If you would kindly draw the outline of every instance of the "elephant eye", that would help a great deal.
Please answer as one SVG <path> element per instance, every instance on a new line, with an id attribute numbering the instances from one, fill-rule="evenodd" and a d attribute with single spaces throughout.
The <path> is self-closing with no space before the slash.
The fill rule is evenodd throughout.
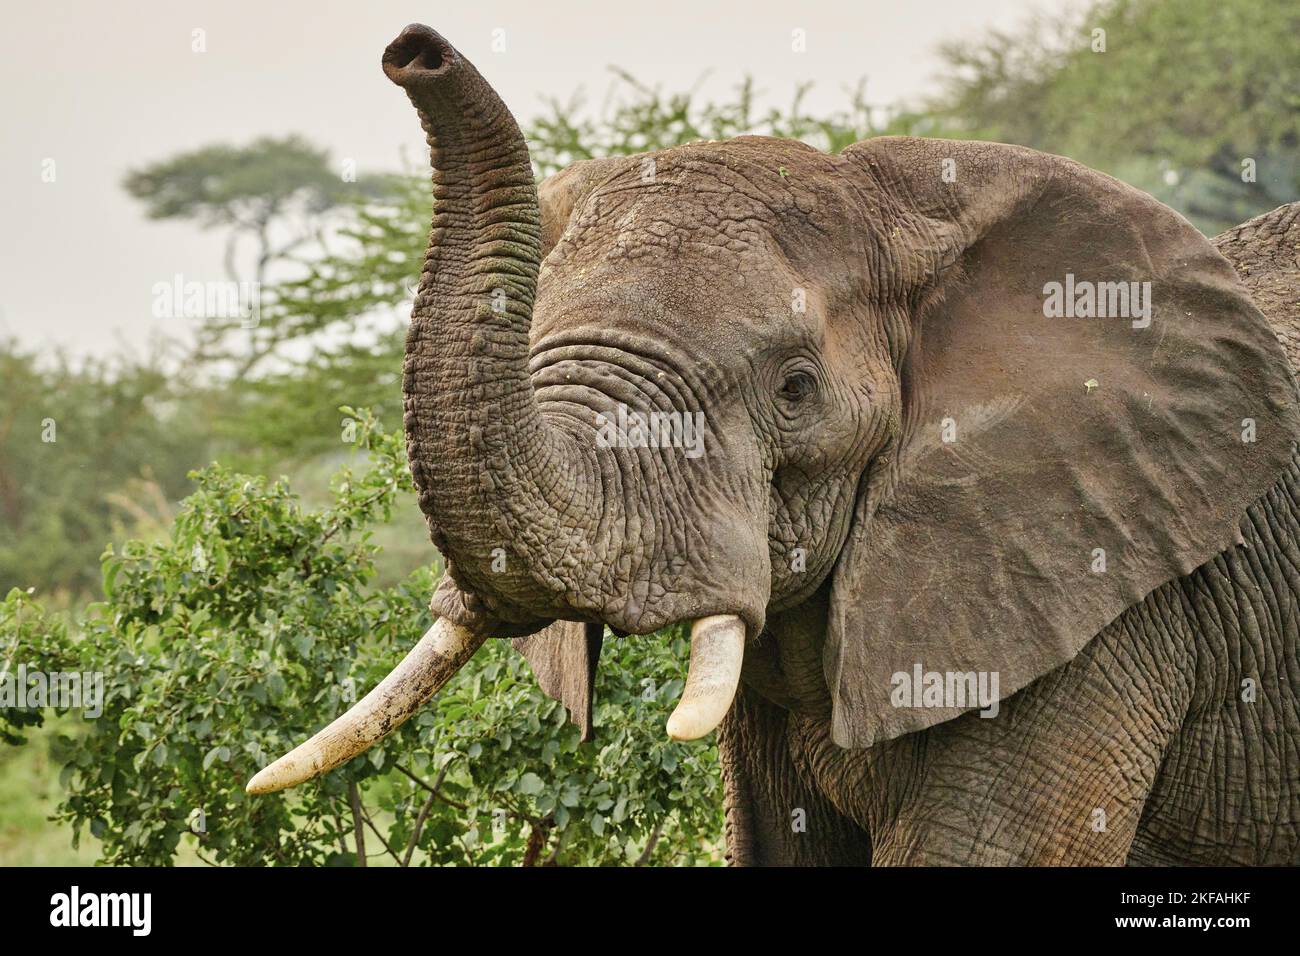
<path id="1" fill-rule="evenodd" d="M 779 397 L 788 402 L 800 402 L 811 396 L 816 390 L 816 382 L 813 376 L 807 372 L 799 371 L 788 374 L 785 378 L 779 391 Z"/>

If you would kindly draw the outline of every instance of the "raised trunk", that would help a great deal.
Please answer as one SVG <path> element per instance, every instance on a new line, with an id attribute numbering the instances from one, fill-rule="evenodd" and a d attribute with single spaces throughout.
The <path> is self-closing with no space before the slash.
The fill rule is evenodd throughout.
<path id="1" fill-rule="evenodd" d="M 329 726 L 258 773 L 246 786 L 250 793 L 271 793 L 332 770 L 396 729 L 445 684 L 489 636 L 527 635 L 552 620 L 579 617 L 596 624 L 646 626 L 643 603 L 600 581 L 606 564 L 590 545 L 605 512 L 593 430 L 573 416 L 548 421 L 537 403 L 528 366 L 530 326 L 540 260 L 540 212 L 527 149 L 513 117 L 473 67 L 433 30 L 413 24 L 386 49 L 384 72 L 409 93 L 428 135 L 433 169 L 434 214 L 429 245 L 408 336 L 404 374 L 405 422 L 411 468 L 434 542 L 447 558 L 455 588 L 441 584 L 433 602 L 439 615 L 432 628 L 387 678 Z M 700 617 L 692 629 L 692 659 L 681 703 L 669 721 L 672 737 L 688 740 L 711 732 L 730 706 L 742 667 L 746 626 L 741 617 L 708 606 L 706 616 L 680 605 L 652 623 Z M 588 635 L 580 688 L 565 691 L 588 712 L 597 632 Z M 621 554 L 608 525 L 599 536 L 608 556 Z M 761 608 L 751 615 L 755 633 L 762 624 Z"/>
<path id="2" fill-rule="evenodd" d="M 566 608 L 559 596 L 574 589 L 545 556 L 557 553 L 556 540 L 578 534 L 560 514 L 575 508 L 594 509 L 594 459 L 575 439 L 546 424 L 536 404 L 528 370 L 529 330 L 540 258 L 540 217 L 532 169 L 525 141 L 505 105 L 469 62 L 431 28 L 411 25 L 385 50 L 384 72 L 408 92 L 428 136 L 433 170 L 434 212 L 428 250 L 408 334 L 404 372 L 405 425 L 412 472 L 435 545 L 447 556 L 457 584 L 485 603 L 492 619 L 522 624 L 557 615 Z M 567 550 L 586 551 L 586 541 L 569 541 Z"/>

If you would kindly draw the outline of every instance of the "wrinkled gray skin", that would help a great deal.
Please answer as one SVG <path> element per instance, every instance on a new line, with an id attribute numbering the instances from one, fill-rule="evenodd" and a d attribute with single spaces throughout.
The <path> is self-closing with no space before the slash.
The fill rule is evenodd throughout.
<path id="1" fill-rule="evenodd" d="M 1211 242 L 1232 264 L 1255 304 L 1266 317 L 1287 354 L 1293 369 L 1300 369 L 1300 232 L 1300 202 L 1294 202 L 1260 215 L 1215 237 Z"/>
<path id="2" fill-rule="evenodd" d="M 744 688 L 721 736 L 725 777 L 728 861 L 734 865 L 967 864 L 1295 865 L 1300 858 L 1300 713 L 1294 693 L 1300 655 L 1297 620 L 1300 472 L 1292 469 L 1270 497 L 1249 509 L 1244 535 L 1249 547 L 1283 560 L 1260 562 L 1241 549 L 1221 556 L 1186 578 L 1169 583 L 1102 632 L 1072 662 L 1033 683 L 1009 701 L 1006 723 L 969 716 L 862 751 L 844 751 L 829 742 L 825 701 L 813 676 L 802 712 L 776 707 L 753 689 Z M 1300 203 L 1293 202 L 1217 236 L 1212 243 L 1232 264 L 1296 369 L 1300 369 Z M 789 633 L 806 634 L 797 655 L 783 642 L 779 655 L 808 676 L 816 671 L 816 628 L 790 614 Z M 1262 659 L 1278 662 L 1251 706 L 1230 694 Z M 794 834 L 783 814 L 788 806 L 807 809 L 809 833 L 822 832 L 826 841 Z M 1100 806 L 1107 811 L 1106 832 L 1083 832 L 1077 822 Z M 1082 753 L 1091 754 L 1064 789 L 1048 783 Z"/>
<path id="3" fill-rule="evenodd" d="M 739 864 L 1300 863 L 1300 724 L 1297 610 L 1300 605 L 1300 487 L 1295 384 L 1276 340 L 1228 265 L 1185 221 L 1147 197 L 1066 160 L 995 144 L 889 139 L 865 141 L 832 158 L 790 141 L 751 138 L 578 164 L 536 188 L 519 128 L 480 75 L 436 32 L 413 25 L 387 49 L 384 72 L 407 91 L 430 137 L 435 203 L 432 237 L 409 332 L 404 384 L 409 451 L 423 511 L 451 571 L 432 601 L 435 612 L 496 638 L 542 633 L 525 646 L 544 686 L 578 710 L 590 696 L 592 647 L 569 621 L 636 634 L 710 614 L 739 614 L 750 630 L 740 691 L 720 730 L 729 861 Z M 1143 331 L 1123 319 L 1044 319 L 1044 284 L 1069 275 L 1101 281 L 1152 281 L 1155 317 Z M 597 416 L 619 405 L 706 415 L 707 453 L 691 459 L 679 448 L 605 448 L 596 440 Z M 889 676 L 912 667 L 999 672 L 1003 699 L 993 720 L 963 706 L 895 709 Z M 1239 436 L 1245 417 L 1259 430 L 1250 443 Z M 958 440 L 938 438 L 950 420 Z"/>

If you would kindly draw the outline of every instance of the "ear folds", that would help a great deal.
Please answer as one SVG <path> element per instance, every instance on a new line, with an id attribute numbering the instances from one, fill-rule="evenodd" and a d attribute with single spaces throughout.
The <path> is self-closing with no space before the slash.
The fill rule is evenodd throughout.
<path id="1" fill-rule="evenodd" d="M 1247 507 L 1268 491 L 1290 459 L 1299 426 L 1294 382 L 1277 341 L 1225 262 L 1187 222 L 1143 193 L 1064 159 L 998 144 L 884 138 L 851 146 L 841 157 L 879 217 L 867 226 L 879 240 L 880 260 L 913 311 L 903 348 L 901 436 L 863 479 L 854 524 L 833 576 L 825 666 L 834 701 L 833 738 L 842 747 L 863 747 L 955 717 L 984 702 L 915 694 L 930 674 L 985 673 L 1002 699 L 1073 657 L 1096 633 L 1155 588 L 1194 569 L 1238 541 L 1238 524 Z"/>

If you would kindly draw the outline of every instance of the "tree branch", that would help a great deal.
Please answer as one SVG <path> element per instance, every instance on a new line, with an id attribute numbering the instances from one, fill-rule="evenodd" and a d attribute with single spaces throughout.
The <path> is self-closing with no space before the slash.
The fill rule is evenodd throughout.
<path id="1" fill-rule="evenodd" d="M 419 813 L 401 865 L 405 867 L 409 865 L 431 808 L 438 795 L 438 789 L 445 778 L 449 764 L 445 764 L 439 772 Z"/>
<path id="2" fill-rule="evenodd" d="M 438 789 L 445 775 L 446 766 L 437 778 L 436 785 L 432 786 L 419 778 L 400 764 L 395 767 L 415 783 L 433 795 L 438 799 L 447 804 L 463 811 L 468 809 L 468 805 L 454 800 L 441 793 Z"/>
<path id="3" fill-rule="evenodd" d="M 538 859 L 545 848 L 550 827 L 540 822 L 532 825 L 528 838 L 525 853 L 520 866 L 527 867 L 535 866 Z"/>
<path id="4" fill-rule="evenodd" d="M 403 865 L 401 860 L 387 840 L 379 830 L 368 813 L 363 806 L 362 811 L 363 817 L 366 824 L 380 841 L 385 849 L 398 865 Z"/>
<path id="5" fill-rule="evenodd" d="M 357 866 L 362 867 L 367 867 L 363 820 L 358 788 L 355 782 L 350 782 L 348 786 L 349 797 L 354 825 L 354 838 L 356 846 Z"/>
<path id="6" fill-rule="evenodd" d="M 649 861 L 654 850 L 661 836 L 665 821 L 662 817 L 656 824 L 652 831 L 649 839 L 645 848 L 633 865 L 639 867 L 646 865 Z"/>

